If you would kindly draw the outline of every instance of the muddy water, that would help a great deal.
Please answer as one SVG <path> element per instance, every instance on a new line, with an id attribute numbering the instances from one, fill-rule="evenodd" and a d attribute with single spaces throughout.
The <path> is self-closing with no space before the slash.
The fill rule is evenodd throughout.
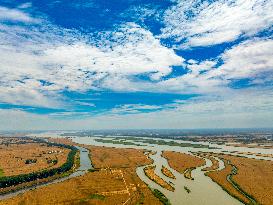
<path id="1" fill-rule="evenodd" d="M 137 173 L 140 178 L 152 188 L 158 189 L 163 193 L 170 199 L 171 204 L 176 205 L 196 205 L 200 204 L 205 205 L 217 205 L 221 204 L 232 205 L 239 205 L 243 203 L 241 203 L 223 191 L 221 187 L 216 184 L 209 178 L 205 176 L 201 170 L 203 168 L 211 165 L 212 164 L 210 160 L 206 160 L 206 165 L 198 168 L 192 172 L 193 180 L 186 179 L 183 175 L 172 169 L 168 164 L 167 160 L 161 157 L 161 153 L 159 150 L 156 155 L 152 155 L 150 156 L 154 161 L 153 165 L 157 166 L 156 174 L 168 182 L 172 182 L 171 184 L 174 186 L 175 190 L 174 192 L 168 191 L 164 189 L 145 176 L 143 169 L 145 167 L 140 167 L 137 169 Z M 166 167 L 175 175 L 176 179 L 171 179 L 162 174 L 160 170 L 162 166 Z M 187 192 L 184 187 L 187 187 L 190 191 L 190 193 Z"/>
<path id="2" fill-rule="evenodd" d="M 188 147 L 183 147 L 162 145 L 150 144 L 143 142 L 137 142 L 133 140 L 126 140 L 140 145 L 142 146 L 105 143 L 95 141 L 98 137 L 72 137 L 72 140 L 77 143 L 94 145 L 121 148 L 128 148 L 145 149 L 155 151 L 157 154 L 149 156 L 154 160 L 153 166 L 154 164 L 156 167 L 155 173 L 168 182 L 171 182 L 175 189 L 174 193 L 165 189 L 164 189 L 152 181 L 145 175 L 143 170 L 145 166 L 137 168 L 136 172 L 140 178 L 152 188 L 158 189 L 168 197 L 173 205 L 184 205 L 182 204 L 191 205 L 236 205 L 242 204 L 241 202 L 227 194 L 222 188 L 215 183 L 208 177 L 205 176 L 203 171 L 201 171 L 202 168 L 211 166 L 212 164 L 211 160 L 205 159 L 207 164 L 192 171 L 193 180 L 186 179 L 183 175 L 172 169 L 168 164 L 167 160 L 161 156 L 162 151 L 173 151 L 190 154 L 193 152 L 210 152 L 219 153 L 224 152 L 230 154 L 244 156 L 250 158 L 273 160 L 273 158 L 264 157 L 234 153 L 231 152 L 247 152 L 267 154 L 273 154 L 273 151 L 268 149 L 234 147 L 222 145 L 211 144 L 208 142 L 196 142 L 177 140 L 171 140 L 167 139 L 164 141 L 174 141 L 183 143 L 187 142 L 193 144 L 198 144 L 209 145 L 212 147 L 216 147 L 217 149 L 198 148 Z M 168 168 L 176 177 L 176 179 L 170 179 L 161 173 L 161 169 L 162 165 Z M 225 168 L 223 161 L 216 157 L 219 162 L 219 166 L 218 170 Z M 184 187 L 187 187 L 190 191 L 190 193 L 187 192 Z M 109 136 L 107 139 L 112 139 Z M 113 137 L 114 140 L 117 137 Z"/>
<path id="3" fill-rule="evenodd" d="M 175 190 L 174 192 L 169 191 L 159 186 L 159 185 L 152 181 L 145 175 L 143 170 L 145 166 L 138 167 L 136 171 L 139 177 L 147 184 L 152 188 L 155 188 L 161 191 L 170 200 L 171 204 L 176 205 L 184 205 L 182 204 L 191 205 L 220 205 L 218 204 L 227 205 L 238 205 L 243 204 L 232 197 L 224 191 L 223 192 L 222 188 L 215 183 L 208 177 L 207 178 L 201 170 L 204 167 L 211 166 L 212 162 L 206 159 L 206 165 L 198 168 L 192 172 L 193 180 L 186 179 L 183 175 L 172 169 L 169 165 L 166 159 L 161 156 L 163 150 L 174 150 L 174 147 L 164 146 L 145 145 L 141 146 L 127 145 L 95 142 L 94 138 L 82 137 L 76 137 L 72 140 L 79 143 L 98 145 L 96 146 L 103 146 L 125 148 L 141 148 L 157 152 L 155 153 L 157 154 L 149 156 L 155 161 L 153 163 L 156 167 L 155 171 L 157 175 L 164 179 L 165 181 L 170 182 L 174 186 Z M 161 170 L 162 166 L 166 167 L 175 175 L 176 179 L 171 179 L 162 174 Z M 189 193 L 185 190 L 184 185 L 192 192 Z M 183 152 L 183 150 L 178 150 L 176 146 L 175 150 L 178 151 Z M 190 153 L 187 150 L 186 153 Z"/>

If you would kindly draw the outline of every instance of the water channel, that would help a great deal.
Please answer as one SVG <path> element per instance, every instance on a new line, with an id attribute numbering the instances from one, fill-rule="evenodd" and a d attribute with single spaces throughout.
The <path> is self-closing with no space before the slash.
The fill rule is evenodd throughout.
<path id="1" fill-rule="evenodd" d="M 221 204 L 226 205 L 241 205 L 242 203 L 225 192 L 219 185 L 215 183 L 208 177 L 204 175 L 202 168 L 209 167 L 213 164 L 209 159 L 205 159 L 206 163 L 204 166 L 196 168 L 192 173 L 193 180 L 186 179 L 183 174 L 180 173 L 170 167 L 166 159 L 161 156 L 162 151 L 172 151 L 189 154 L 193 152 L 205 152 L 224 153 L 242 156 L 249 158 L 264 159 L 273 161 L 273 158 L 243 154 L 249 152 L 259 154 L 273 154 L 272 149 L 251 148 L 243 147 L 237 147 L 215 144 L 211 144 L 208 142 L 197 142 L 168 139 L 157 139 L 159 140 L 163 140 L 167 142 L 173 141 L 181 143 L 185 143 L 205 145 L 209 145 L 209 148 L 196 148 L 192 146 L 187 147 L 177 146 L 161 145 L 142 142 L 129 138 L 126 140 L 126 136 L 122 136 L 122 142 L 131 142 L 135 144 L 109 143 L 99 142 L 95 139 L 107 139 L 104 137 L 86 137 L 70 136 L 73 142 L 81 144 L 110 147 L 121 148 L 128 148 L 143 149 L 154 152 L 155 154 L 149 157 L 154 160 L 153 163 L 156 167 L 155 171 L 157 175 L 174 186 L 175 190 L 174 192 L 168 191 L 149 179 L 144 173 L 143 169 L 147 166 L 138 167 L 136 172 L 140 179 L 153 188 L 160 190 L 170 201 L 172 205 L 217 205 Z M 45 184 L 36 186 L 38 187 L 60 182 L 68 179 L 72 177 L 79 176 L 85 173 L 92 166 L 88 155 L 88 151 L 81 147 L 77 148 L 81 150 L 81 165 L 78 171 L 66 178 L 58 179 Z M 161 170 L 162 166 L 166 167 L 175 175 L 176 179 L 169 178 L 162 174 Z M 32 187 L 13 193 L 0 196 L 0 199 L 10 197 L 34 188 L 36 187 Z M 61 137 L 61 133 L 45 134 L 41 133 L 39 137 Z M 219 168 L 216 170 L 222 170 L 225 166 L 223 161 L 216 157 L 215 158 L 219 163 Z M 117 142 L 118 141 L 116 136 L 106 138 Z M 185 186 L 189 189 L 190 193 L 185 190 Z"/>
<path id="2" fill-rule="evenodd" d="M 241 202 L 231 196 L 226 192 L 217 184 L 213 182 L 210 178 L 204 175 L 202 168 L 209 167 L 213 164 L 208 158 L 205 165 L 192 171 L 193 180 L 186 179 L 183 175 L 170 167 L 166 159 L 161 156 L 162 151 L 173 151 L 190 154 L 193 152 L 212 152 L 219 153 L 224 151 L 229 154 L 235 154 L 234 151 L 243 152 L 249 152 L 267 154 L 271 154 L 272 150 L 261 149 L 257 148 L 233 147 L 222 145 L 211 145 L 217 149 L 185 147 L 151 144 L 131 140 L 127 140 L 127 142 L 131 141 L 138 145 L 131 145 L 111 143 L 105 143 L 96 141 L 96 139 L 100 139 L 100 137 L 72 137 L 72 140 L 77 143 L 111 147 L 122 148 L 130 148 L 143 149 L 155 152 L 157 153 L 149 156 L 155 161 L 153 163 L 156 167 L 155 171 L 157 175 L 174 186 L 175 190 L 174 193 L 163 188 L 151 180 L 145 175 L 143 169 L 147 166 L 138 167 L 136 171 L 141 180 L 143 181 L 151 187 L 160 190 L 168 198 L 169 198 L 172 205 L 180 205 L 184 204 L 189 205 L 217 205 L 221 204 L 226 205 L 238 205 L 242 204 Z M 175 175 L 176 179 L 171 179 L 162 174 L 161 169 L 162 165 L 166 167 Z M 238 154 L 250 158 L 273 160 L 272 158 L 262 157 L 252 155 Z M 216 157 L 215 159 L 219 162 L 219 166 L 218 170 L 225 168 L 223 161 Z M 206 142 L 202 143 L 191 142 L 188 143 L 210 145 Z M 190 193 L 185 190 L 185 186 L 189 189 Z M 119 140 L 110 137 L 106 139 Z M 181 141 L 183 144 L 185 141 Z"/>

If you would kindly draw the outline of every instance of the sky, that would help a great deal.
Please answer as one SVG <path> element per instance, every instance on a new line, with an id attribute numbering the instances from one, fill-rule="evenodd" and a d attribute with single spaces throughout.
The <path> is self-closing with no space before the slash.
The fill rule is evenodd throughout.
<path id="1" fill-rule="evenodd" d="M 35 0 L 31 1 L 17 0 L 0 0 L 0 130 L 111 129 L 157 129 L 161 128 L 178 129 L 221 128 L 273 128 L 273 0 L 126 0 Z"/>

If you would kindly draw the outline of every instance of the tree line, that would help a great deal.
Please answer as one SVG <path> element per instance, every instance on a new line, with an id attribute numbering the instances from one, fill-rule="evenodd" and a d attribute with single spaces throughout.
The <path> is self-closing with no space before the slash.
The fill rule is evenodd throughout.
<path id="1" fill-rule="evenodd" d="M 12 186 L 15 186 L 22 183 L 29 182 L 39 179 L 43 179 L 48 177 L 53 176 L 56 174 L 60 174 L 70 170 L 73 167 L 74 163 L 75 156 L 77 152 L 77 148 L 73 146 L 69 145 L 62 144 L 49 142 L 46 141 L 41 139 L 37 139 L 31 138 L 33 140 L 40 143 L 45 143 L 49 146 L 55 146 L 69 149 L 71 150 L 68 155 L 67 158 L 66 162 L 61 166 L 57 168 L 53 168 L 48 170 L 45 170 L 34 172 L 27 174 L 22 174 L 14 176 L 8 176 L 0 177 L 0 188 L 4 188 Z"/>

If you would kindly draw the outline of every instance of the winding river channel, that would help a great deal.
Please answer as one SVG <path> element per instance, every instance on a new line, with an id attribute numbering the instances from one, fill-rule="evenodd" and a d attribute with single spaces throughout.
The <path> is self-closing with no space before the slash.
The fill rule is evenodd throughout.
<path id="1" fill-rule="evenodd" d="M 190 146 L 173 146 L 162 144 L 153 144 L 149 142 L 149 138 L 141 138 L 143 140 L 136 140 L 136 138 L 122 136 L 118 137 L 114 136 L 102 137 L 97 136 L 91 137 L 68 136 L 73 140 L 71 141 L 81 144 L 101 146 L 120 148 L 127 148 L 144 149 L 153 153 L 149 155 L 156 167 L 155 173 L 167 182 L 169 182 L 175 189 L 174 193 L 163 188 L 151 180 L 145 175 L 143 169 L 147 166 L 142 166 L 137 168 L 136 172 L 140 179 L 153 188 L 160 190 L 170 201 L 172 205 L 217 205 L 221 204 L 226 205 L 238 205 L 242 204 L 241 202 L 231 196 L 226 192 L 217 184 L 213 182 L 210 178 L 204 175 L 205 172 L 201 170 L 206 167 L 210 167 L 212 163 L 209 159 L 205 159 L 206 164 L 193 170 L 192 173 L 193 180 L 186 179 L 184 175 L 171 168 L 165 158 L 161 156 L 163 151 L 172 151 L 189 154 L 193 152 L 205 152 L 224 153 L 243 156 L 249 158 L 264 159 L 273 161 L 273 158 L 243 154 L 249 152 L 259 154 L 273 154 L 272 149 L 249 148 L 245 147 L 237 147 L 215 144 L 211 144 L 208 142 L 197 142 L 168 139 L 157 139 L 159 140 L 163 140 L 167 143 L 173 141 L 180 143 L 189 143 L 193 145 L 206 145 L 202 147 Z M 81 150 L 81 165 L 78 171 L 66 178 L 58 179 L 45 184 L 36 186 L 38 187 L 60 182 L 68 179 L 72 177 L 79 176 L 85 173 L 91 166 L 87 150 L 81 147 L 77 148 Z M 169 178 L 162 174 L 161 170 L 162 166 L 166 167 L 175 175 L 176 179 Z M 64 137 L 57 133 L 42 133 L 34 136 L 43 137 Z M 32 187 L 17 192 L 0 196 L 0 199 L 14 196 L 14 194 L 22 193 L 36 187 Z M 225 166 L 223 161 L 216 157 L 215 158 L 219 163 L 219 168 L 216 170 L 222 170 Z M 104 138 L 108 140 L 107 142 L 103 142 Z M 185 188 L 191 191 L 189 193 Z"/>
<path id="2" fill-rule="evenodd" d="M 149 150 L 157 154 L 149 155 L 152 160 L 153 158 L 153 163 L 156 167 L 155 171 L 157 175 L 174 186 L 175 190 L 174 193 L 163 188 L 151 180 L 145 175 L 143 169 L 147 166 L 138 167 L 136 171 L 141 180 L 148 184 L 151 188 L 155 188 L 161 191 L 170 201 L 172 205 L 215 205 L 223 204 L 224 205 L 238 205 L 242 204 L 241 202 L 231 196 L 226 192 L 217 184 L 213 182 L 210 178 L 204 175 L 204 171 L 201 170 L 206 167 L 210 167 L 212 163 L 209 159 L 205 159 L 206 163 L 205 165 L 192 171 L 192 176 L 194 180 L 185 179 L 184 175 L 171 168 L 165 158 L 161 156 L 162 151 L 174 151 L 183 153 L 192 154 L 191 152 L 212 152 L 219 153 L 223 152 L 229 154 L 238 155 L 250 158 L 273 160 L 272 158 L 250 155 L 234 153 L 235 152 L 248 152 L 266 154 L 272 154 L 272 150 L 255 148 L 236 147 L 213 144 L 206 142 L 193 142 L 189 141 L 175 140 L 176 142 L 196 144 L 209 145 L 209 148 L 203 148 L 185 147 L 162 145 L 145 143 L 138 140 L 134 141 L 131 137 L 126 141 L 124 136 L 119 140 L 115 137 L 106 137 L 115 143 L 97 141 L 97 139 L 106 139 L 105 137 L 76 137 L 78 136 L 70 138 L 75 142 L 82 144 L 87 144 L 91 145 L 112 147 L 121 148 L 132 148 Z M 175 175 L 176 179 L 169 178 L 162 174 L 161 170 L 162 166 L 166 167 Z M 225 166 L 223 161 L 216 157 L 215 158 L 219 163 L 219 167 L 217 170 L 222 170 Z M 185 186 L 189 189 L 190 193 L 185 190 Z M 164 141 L 175 141 L 167 139 Z M 130 144 L 131 142 L 135 144 Z"/>

